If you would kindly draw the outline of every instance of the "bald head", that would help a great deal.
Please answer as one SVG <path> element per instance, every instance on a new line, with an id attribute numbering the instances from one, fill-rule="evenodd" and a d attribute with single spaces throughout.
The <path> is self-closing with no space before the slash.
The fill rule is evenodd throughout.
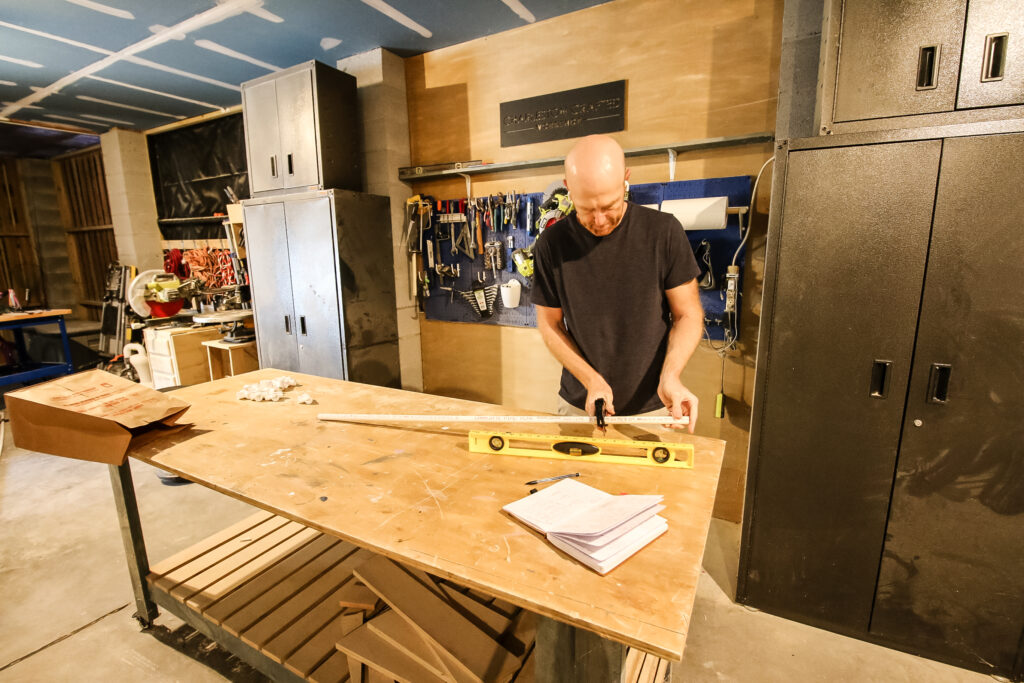
<path id="1" fill-rule="evenodd" d="M 565 180 L 580 222 L 587 230 L 598 236 L 607 235 L 617 227 L 625 213 L 624 192 L 629 173 L 625 166 L 623 150 L 615 140 L 605 135 L 592 135 L 579 140 L 565 159 Z"/>
<path id="2" fill-rule="evenodd" d="M 615 140 L 605 135 L 593 135 L 580 139 L 570 151 L 565 161 L 565 167 L 567 186 L 571 192 L 587 188 L 606 186 L 610 184 L 621 185 L 625 179 L 625 164 L 623 150 Z"/>

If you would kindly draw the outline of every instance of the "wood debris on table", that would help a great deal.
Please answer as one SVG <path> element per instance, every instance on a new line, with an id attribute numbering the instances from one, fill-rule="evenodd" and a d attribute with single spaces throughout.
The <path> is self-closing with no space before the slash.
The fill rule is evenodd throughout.
<path id="1" fill-rule="evenodd" d="M 283 376 L 278 378 L 260 380 L 259 382 L 245 385 L 236 394 L 237 400 L 268 401 L 278 401 L 284 398 L 284 391 L 298 384 L 291 376 Z M 311 403 L 312 400 L 307 393 L 299 397 L 299 402 Z M 301 400 L 304 396 L 308 401 Z"/>

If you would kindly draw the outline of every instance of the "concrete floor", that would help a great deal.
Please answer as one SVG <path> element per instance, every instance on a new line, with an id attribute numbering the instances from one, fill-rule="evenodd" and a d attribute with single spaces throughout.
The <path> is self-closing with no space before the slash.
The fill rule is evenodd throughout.
<path id="1" fill-rule="evenodd" d="M 13 448 L 8 431 L 0 466 L 0 681 L 190 681 L 259 681 L 261 676 L 169 615 L 161 615 L 155 635 L 140 633 L 134 621 L 131 591 L 106 466 L 37 454 Z M 866 643 L 741 607 L 733 603 L 739 536 L 738 525 L 713 520 L 684 661 L 674 667 L 674 681 L 928 681 L 932 683 L 987 681 L 988 677 Z M 198 541 L 253 512 L 250 507 L 197 485 L 172 487 L 161 484 L 150 466 L 132 463 L 149 556 L 157 560 Z"/>

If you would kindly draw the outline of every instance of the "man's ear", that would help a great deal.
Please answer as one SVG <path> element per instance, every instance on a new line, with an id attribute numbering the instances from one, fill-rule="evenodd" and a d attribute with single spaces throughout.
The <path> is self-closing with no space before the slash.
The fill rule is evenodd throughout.
<path id="1" fill-rule="evenodd" d="M 626 167 L 624 176 L 624 180 L 628 182 L 630 175 L 631 169 Z"/>

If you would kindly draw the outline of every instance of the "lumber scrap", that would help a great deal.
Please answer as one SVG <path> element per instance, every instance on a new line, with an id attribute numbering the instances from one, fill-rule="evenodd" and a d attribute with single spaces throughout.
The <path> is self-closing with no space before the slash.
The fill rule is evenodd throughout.
<path id="1" fill-rule="evenodd" d="M 414 627 L 429 643 L 451 656 L 444 662 L 452 661 L 461 672 L 480 682 L 509 679 L 520 666 L 517 658 L 449 604 L 407 573 L 398 565 L 382 556 L 377 556 L 354 569 L 355 575 Z"/>
<path id="2" fill-rule="evenodd" d="M 402 683 L 445 683 L 446 679 L 436 675 L 406 653 L 378 635 L 365 624 L 340 639 L 337 644 L 337 648 L 351 658 L 355 658 L 368 667 Z"/>
<path id="3" fill-rule="evenodd" d="M 366 586 L 356 581 L 347 585 L 344 593 L 339 599 L 339 604 L 344 608 L 372 611 L 376 608 L 378 601 L 378 596 Z"/>
<path id="4" fill-rule="evenodd" d="M 450 675 L 436 651 L 411 625 L 396 612 L 389 609 L 368 622 L 366 626 L 379 637 L 401 651 L 440 678 L 448 678 Z"/>

